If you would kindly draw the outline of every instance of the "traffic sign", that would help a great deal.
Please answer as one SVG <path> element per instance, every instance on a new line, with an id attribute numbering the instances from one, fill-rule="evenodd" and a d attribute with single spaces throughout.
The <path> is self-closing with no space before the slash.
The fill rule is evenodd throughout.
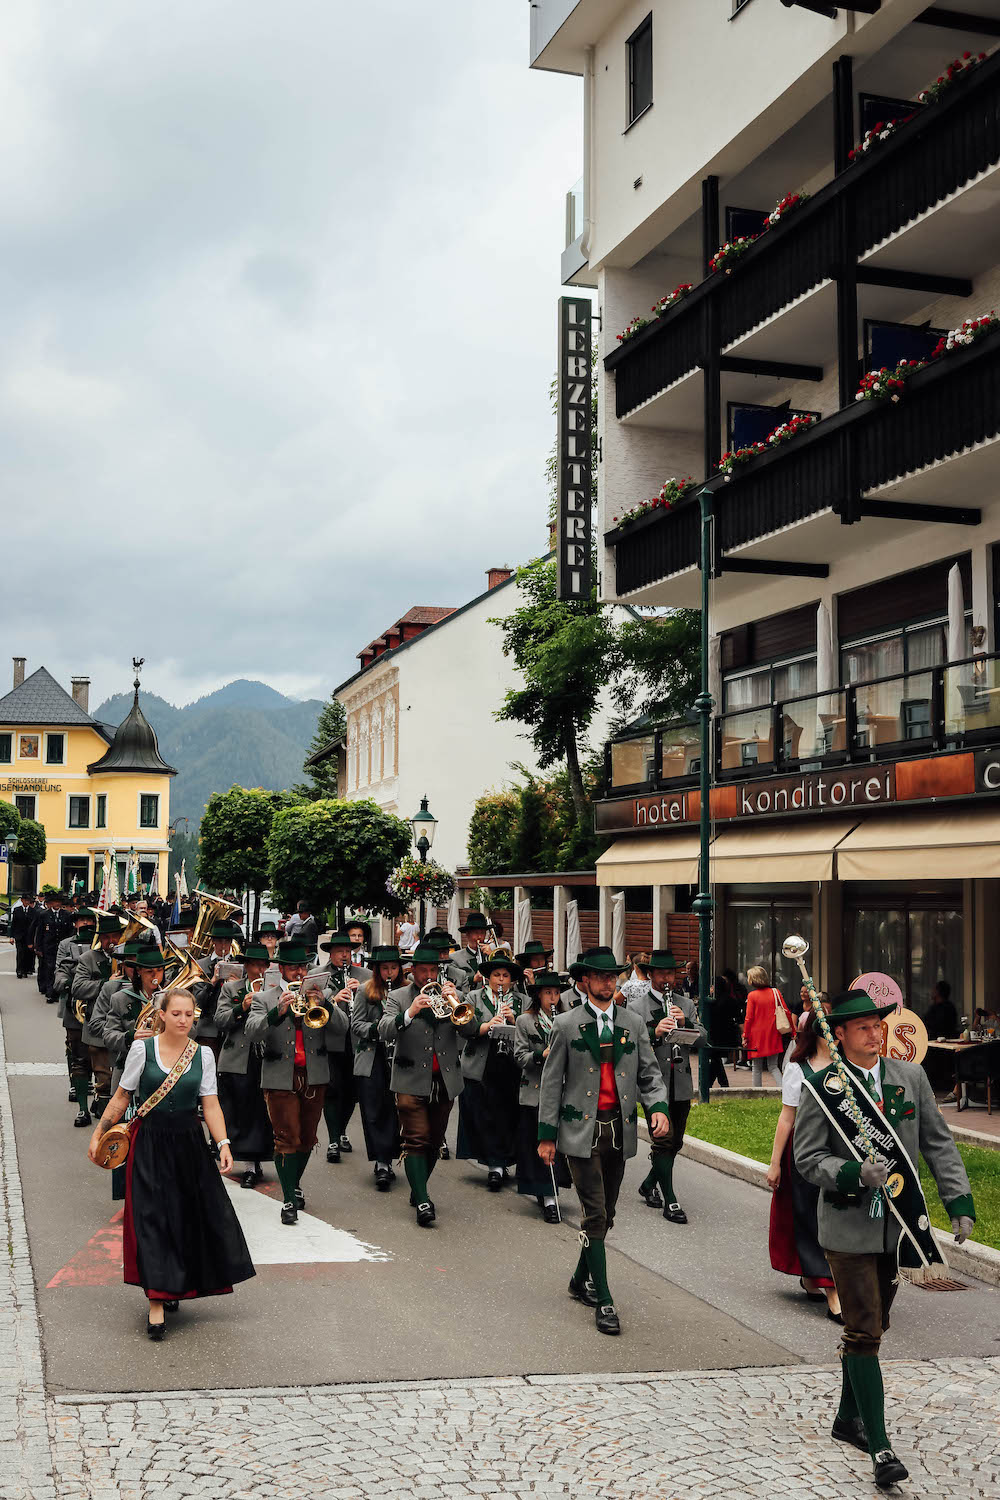
<path id="1" fill-rule="evenodd" d="M 6 863 L 8 860 L 8 847 L 6 843 L 0 843 L 0 863 Z"/>

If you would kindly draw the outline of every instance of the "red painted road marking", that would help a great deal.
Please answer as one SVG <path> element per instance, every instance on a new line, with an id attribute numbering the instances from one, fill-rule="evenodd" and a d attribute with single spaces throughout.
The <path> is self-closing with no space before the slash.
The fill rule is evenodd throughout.
<path id="1" fill-rule="evenodd" d="M 119 1209 L 107 1225 L 98 1231 L 47 1283 L 48 1288 L 59 1286 L 96 1286 L 112 1284 L 123 1279 L 122 1231 L 123 1209 Z"/>

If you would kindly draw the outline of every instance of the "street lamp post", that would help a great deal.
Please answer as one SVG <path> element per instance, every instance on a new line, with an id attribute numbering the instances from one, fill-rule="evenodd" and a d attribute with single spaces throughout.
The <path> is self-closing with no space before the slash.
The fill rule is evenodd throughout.
<path id="1" fill-rule="evenodd" d="M 17 850 L 19 841 L 16 833 L 11 833 L 4 840 L 7 847 L 7 904 L 8 922 L 11 915 L 11 889 L 13 857 Z"/>
<path id="2" fill-rule="evenodd" d="M 691 905 L 699 920 L 699 1014 L 702 1026 L 709 1031 L 709 994 L 712 954 L 713 899 L 711 893 L 709 854 L 711 813 L 710 800 L 711 778 L 711 714 L 714 705 L 710 690 L 709 671 L 709 586 L 712 552 L 712 491 L 706 486 L 699 493 L 701 533 L 700 561 L 701 591 L 700 692 L 694 704 L 700 719 L 700 815 L 699 889 Z M 710 1044 L 707 1039 L 699 1053 L 699 1094 L 702 1102 L 709 1102 Z"/>
<path id="3" fill-rule="evenodd" d="M 428 852 L 433 842 L 437 821 L 428 809 L 428 799 L 426 795 L 421 798 L 420 809 L 410 820 L 414 844 L 422 864 L 426 863 Z M 425 902 L 422 894 L 419 904 L 418 928 L 420 940 L 424 938 L 425 918 Z"/>

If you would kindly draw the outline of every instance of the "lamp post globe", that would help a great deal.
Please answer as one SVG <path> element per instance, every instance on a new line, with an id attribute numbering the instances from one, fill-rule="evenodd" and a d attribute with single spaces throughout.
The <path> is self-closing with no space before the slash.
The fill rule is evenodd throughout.
<path id="1" fill-rule="evenodd" d="M 421 863 L 426 863 L 428 852 L 433 843 L 434 833 L 437 826 L 437 820 L 429 810 L 427 795 L 421 798 L 420 808 L 410 819 L 413 841 Z M 422 896 L 419 903 L 418 931 L 420 939 L 424 937 L 425 921 L 425 903 Z"/>

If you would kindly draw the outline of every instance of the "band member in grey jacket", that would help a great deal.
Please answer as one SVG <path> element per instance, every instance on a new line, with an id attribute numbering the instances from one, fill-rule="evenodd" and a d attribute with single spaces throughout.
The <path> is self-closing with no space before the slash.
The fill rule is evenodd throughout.
<path id="1" fill-rule="evenodd" d="M 378 1032 L 383 1041 L 395 1043 L 391 1080 L 400 1120 L 404 1166 L 411 1190 L 411 1202 L 417 1211 L 417 1224 L 428 1228 L 436 1219 L 435 1205 L 428 1195 L 428 1179 L 436 1166 L 453 1102 L 464 1089 L 459 1056 L 460 1038 L 473 1035 L 479 1030 L 474 1014 L 457 1027 L 449 1017 L 435 1017 L 430 999 L 420 994 L 421 986 L 438 981 L 439 955 L 436 949 L 418 945 L 412 957 L 412 982 L 389 993 Z M 453 983 L 446 980 L 441 989 L 455 1003 L 462 998 Z"/>
<path id="2" fill-rule="evenodd" d="M 354 1050 L 354 1073 L 368 1159 L 374 1163 L 374 1183 L 377 1191 L 389 1191 L 395 1178 L 391 1164 L 399 1154 L 401 1141 L 395 1101 L 390 1085 L 392 1043 L 382 1039 L 378 1031 L 389 992 L 399 986 L 402 969 L 399 948 L 393 945 L 376 946 L 370 957 L 373 973 L 355 992 L 351 1016 L 351 1028 Z"/>
<path id="3" fill-rule="evenodd" d="M 248 944 L 243 953 L 244 977 L 223 983 L 216 1009 L 216 1022 L 222 1042 L 218 1065 L 219 1098 L 229 1133 L 231 1154 L 235 1160 L 249 1163 L 241 1178 L 240 1187 L 252 1190 L 263 1178 L 262 1162 L 274 1160 L 273 1134 L 261 1084 L 261 1043 L 254 1044 L 247 1034 L 247 1024 L 255 995 L 263 990 L 271 956 L 262 944 Z"/>
<path id="4" fill-rule="evenodd" d="M 650 1039 L 667 1091 L 671 1129 L 667 1137 L 651 1140 L 650 1171 L 638 1191 L 650 1207 L 663 1207 L 663 1217 L 670 1222 L 685 1224 L 689 1220 L 674 1194 L 673 1181 L 674 1162 L 682 1147 L 693 1094 L 693 1085 L 690 1058 L 691 1047 L 700 1045 L 707 1035 L 698 1018 L 696 1001 L 679 990 L 676 960 L 670 950 L 656 950 L 650 955 L 648 991 L 637 1006 L 647 1023 Z M 678 1045 L 672 1035 L 679 1029 L 697 1032 L 697 1041 Z M 662 1206 L 659 1191 L 662 1187 Z"/>
<path id="5" fill-rule="evenodd" d="M 97 934 L 98 948 L 89 948 L 82 954 L 73 979 L 68 1003 L 76 1010 L 78 1004 L 84 1009 L 85 1017 L 81 1041 L 88 1048 L 95 1093 L 93 1109 L 96 1118 L 100 1116 L 110 1101 L 112 1091 L 110 1054 L 104 1044 L 102 1035 L 93 1029 L 91 1023 L 97 1000 L 106 982 L 110 981 L 112 970 L 111 951 L 120 938 L 121 930 L 118 917 L 102 914 L 98 917 Z"/>
<path id="6" fill-rule="evenodd" d="M 559 1223 L 556 1193 L 558 1187 L 568 1187 L 571 1181 L 564 1158 L 557 1154 L 554 1169 L 550 1171 L 542 1162 L 538 1154 L 538 1110 L 541 1078 L 562 986 L 560 974 L 543 969 L 535 970 L 529 996 L 515 1022 L 514 1059 L 521 1072 L 518 1100 L 519 1108 L 516 1169 L 518 1195 L 535 1196 L 546 1223 Z"/>
<path id="7" fill-rule="evenodd" d="M 581 1203 L 581 1255 L 568 1287 L 571 1296 L 594 1307 L 596 1327 L 601 1333 L 620 1334 L 620 1324 L 608 1284 L 605 1239 L 613 1223 L 626 1160 L 637 1153 L 637 1106 L 642 1103 L 652 1136 L 662 1138 L 669 1130 L 668 1103 L 643 1018 L 637 1012 L 613 1004 L 619 967 L 613 956 L 599 955 L 580 960 L 581 977 L 589 995 L 585 1004 L 555 1018 L 540 1085 L 538 1153 L 546 1166 L 554 1164 L 557 1147 L 564 1153 Z"/>
<path id="8" fill-rule="evenodd" d="M 82 1039 L 82 1026 L 76 1016 L 72 996 L 72 985 L 78 965 L 85 952 L 89 951 L 95 929 L 95 913 L 82 908 L 75 915 L 76 931 L 60 940 L 52 967 L 51 994 L 59 999 L 58 1013 L 64 1025 L 66 1056 L 71 1089 L 78 1105 L 78 1112 L 73 1122 L 75 1128 L 82 1128 L 90 1124 L 89 1093 L 92 1072 L 89 1051 Z"/>
<path id="9" fill-rule="evenodd" d="M 485 916 L 477 912 L 470 912 L 465 923 L 459 929 L 466 939 L 466 946 L 453 953 L 448 965 L 447 977 L 460 991 L 465 992 L 479 984 L 477 975 L 481 962 L 486 958 L 485 945 L 489 925 Z"/>
<path id="10" fill-rule="evenodd" d="M 330 1076 L 329 1051 L 336 1038 L 343 1035 L 349 1024 L 345 1011 L 338 1005 L 329 1006 L 329 1023 L 321 1029 L 303 1026 L 302 1018 L 290 1010 L 295 995 L 286 986 L 304 980 L 309 967 L 309 952 L 295 940 L 279 942 L 277 957 L 281 984 L 270 986 L 254 997 L 245 1027 L 248 1040 L 265 1044 L 261 1080 L 274 1138 L 274 1162 L 284 1196 L 280 1222 L 294 1226 L 298 1209 L 306 1207 L 300 1182 L 317 1138 L 317 1129 Z"/>
<path id="11" fill-rule="evenodd" d="M 466 1044 L 462 1057 L 462 1071 L 466 1086 L 460 1098 L 457 1159 L 475 1159 L 487 1168 L 487 1184 L 489 1191 L 500 1192 L 506 1180 L 506 1169 L 514 1165 L 517 1157 L 518 1096 L 521 1071 L 514 1058 L 513 1026 L 525 997 L 513 987 L 522 977 L 522 970 L 504 953 L 480 965 L 485 985 L 466 993 L 474 1007 L 478 1031 Z"/>
<path id="12" fill-rule="evenodd" d="M 350 933 L 345 927 L 332 933 L 329 940 L 319 944 L 320 950 L 328 955 L 327 962 L 310 970 L 310 977 L 321 974 L 327 981 L 325 1004 L 342 1008 L 349 1026 L 342 1036 L 338 1035 L 331 1048 L 331 1065 L 330 1082 L 326 1092 L 323 1113 L 329 1136 L 327 1163 L 340 1164 L 342 1153 L 351 1153 L 353 1148 L 346 1132 L 357 1101 L 353 1049 L 350 1027 L 351 1008 L 358 988 L 371 977 L 371 969 L 352 962 L 352 949 Z"/>

